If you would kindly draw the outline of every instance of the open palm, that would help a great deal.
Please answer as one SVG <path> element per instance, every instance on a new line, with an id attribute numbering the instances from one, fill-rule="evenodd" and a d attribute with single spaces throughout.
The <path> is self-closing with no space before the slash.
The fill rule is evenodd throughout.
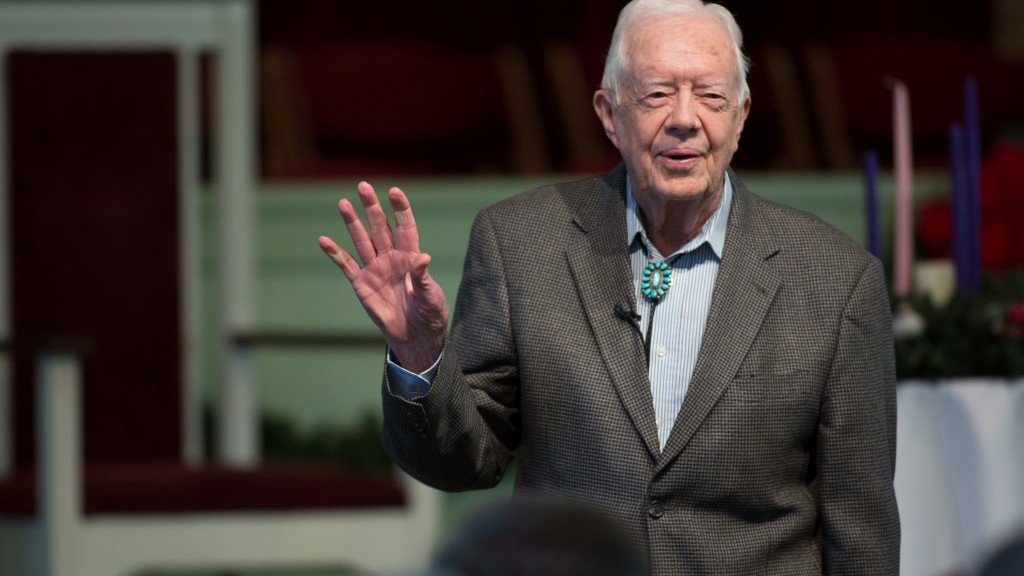
<path id="1" fill-rule="evenodd" d="M 448 317 L 448 309 L 442 290 L 426 271 L 431 257 L 419 251 L 419 237 L 411 207 L 404 193 L 399 188 L 391 188 L 387 196 L 395 218 L 394 233 L 372 187 L 367 182 L 360 182 L 357 188 L 369 230 L 363 224 L 351 203 L 344 198 L 339 202 L 338 208 L 362 265 L 327 236 L 319 237 L 320 247 L 342 271 L 351 283 L 357 297 L 372 320 L 382 331 L 395 358 L 407 369 L 413 372 L 422 372 L 435 362 L 443 346 Z"/>

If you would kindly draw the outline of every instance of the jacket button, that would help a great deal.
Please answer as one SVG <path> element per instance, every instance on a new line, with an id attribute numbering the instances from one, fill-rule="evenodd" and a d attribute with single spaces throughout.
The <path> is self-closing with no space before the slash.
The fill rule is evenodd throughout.
<path id="1" fill-rule="evenodd" d="M 648 512 L 649 516 L 656 519 L 661 517 L 664 512 L 664 508 L 662 503 L 657 500 L 652 500 L 649 505 Z"/>

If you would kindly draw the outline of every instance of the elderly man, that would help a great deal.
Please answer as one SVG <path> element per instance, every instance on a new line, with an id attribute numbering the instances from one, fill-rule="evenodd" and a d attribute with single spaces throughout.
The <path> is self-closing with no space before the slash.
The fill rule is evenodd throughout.
<path id="1" fill-rule="evenodd" d="M 813 216 L 767 202 L 751 194 L 729 167 L 750 107 L 740 30 L 724 7 L 693 0 L 634 0 L 621 12 L 594 107 L 607 135 L 620 151 L 624 163 L 603 177 L 542 187 L 487 208 L 475 220 L 450 335 L 444 296 L 429 276 L 408 200 L 398 188 L 388 193 L 395 220 L 394 235 L 370 185 L 357 187 L 370 230 L 364 228 L 352 205 L 343 199 L 338 206 L 363 267 L 326 237 L 320 246 L 342 270 L 390 346 L 383 391 L 385 447 L 402 468 L 427 484 L 450 491 L 489 487 L 499 482 L 513 457 L 518 457 L 516 492 L 598 504 L 621 522 L 646 552 L 652 573 L 659 575 L 833 574 L 886 575 L 898 573 L 899 522 L 892 483 L 895 461 L 895 399 L 890 310 L 881 265 L 854 242 Z"/>

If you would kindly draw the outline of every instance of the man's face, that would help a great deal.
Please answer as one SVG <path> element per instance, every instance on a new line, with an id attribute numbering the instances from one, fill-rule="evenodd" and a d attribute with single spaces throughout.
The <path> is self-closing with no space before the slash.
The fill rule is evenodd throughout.
<path id="1" fill-rule="evenodd" d="M 740 100 L 735 53 L 728 32 L 712 16 L 652 18 L 638 24 L 625 42 L 629 63 L 618 90 L 618 103 L 614 103 L 610 94 L 601 89 L 595 94 L 594 105 L 608 136 L 621 153 L 631 178 L 634 193 L 643 204 L 658 206 L 668 202 L 718 196 L 724 183 L 724 172 L 736 150 L 750 103 L 749 97 Z"/>

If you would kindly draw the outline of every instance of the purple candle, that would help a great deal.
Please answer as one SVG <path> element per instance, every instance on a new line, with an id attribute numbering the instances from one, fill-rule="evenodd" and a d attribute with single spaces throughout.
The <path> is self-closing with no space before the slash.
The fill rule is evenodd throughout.
<path id="1" fill-rule="evenodd" d="M 966 143 L 965 156 L 966 160 L 967 224 L 967 248 L 969 252 L 966 256 L 970 261 L 967 294 L 975 294 L 980 288 L 981 279 L 980 266 L 980 180 L 981 144 L 977 86 L 975 78 L 968 76 L 965 83 L 965 131 Z"/>
<path id="2" fill-rule="evenodd" d="M 951 208 L 953 223 L 952 250 L 955 267 L 957 294 L 964 295 L 971 293 L 970 284 L 971 269 L 973 265 L 970 255 L 969 237 L 970 231 L 968 224 L 969 220 L 965 146 L 963 130 L 958 123 L 951 123 L 949 132 L 950 144 L 949 154 L 951 185 Z"/>
<path id="3" fill-rule="evenodd" d="M 869 251 L 877 258 L 882 259 L 878 206 L 878 177 L 879 163 L 877 153 L 871 149 L 863 153 L 863 163 L 865 178 L 866 222 L 867 246 Z"/>

